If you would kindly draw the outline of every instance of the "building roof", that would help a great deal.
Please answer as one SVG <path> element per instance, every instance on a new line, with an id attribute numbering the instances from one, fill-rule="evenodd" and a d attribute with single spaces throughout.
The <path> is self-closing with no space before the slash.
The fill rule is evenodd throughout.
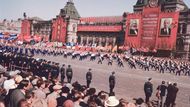
<path id="1" fill-rule="evenodd" d="M 137 0 L 136 5 L 140 5 L 144 6 L 148 4 L 148 0 Z"/>
<path id="2" fill-rule="evenodd" d="M 43 21 L 43 19 L 39 17 L 36 16 L 34 17 L 29 18 L 29 20 L 42 21 Z"/>
<path id="3" fill-rule="evenodd" d="M 64 17 L 74 19 L 79 19 L 80 17 L 80 16 L 77 10 L 74 5 L 74 2 L 71 0 L 69 0 L 63 9 L 61 9 L 60 14 L 63 18 Z"/>
<path id="4" fill-rule="evenodd" d="M 184 6 L 184 10 L 182 11 L 188 11 L 189 7 L 185 4 L 183 0 L 163 0 L 165 5 L 175 5 L 176 8 L 177 4 Z"/>

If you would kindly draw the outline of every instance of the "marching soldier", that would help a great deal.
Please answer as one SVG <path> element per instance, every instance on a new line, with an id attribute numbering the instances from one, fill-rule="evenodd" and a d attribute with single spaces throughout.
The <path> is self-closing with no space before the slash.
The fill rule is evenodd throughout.
<path id="1" fill-rule="evenodd" d="M 162 64 L 160 64 L 160 68 L 159 71 L 160 73 L 164 73 L 165 66 L 162 62 Z"/>
<path id="2" fill-rule="evenodd" d="M 108 63 L 108 65 L 112 65 L 113 60 L 112 59 L 110 56 Z"/>
<path id="3" fill-rule="evenodd" d="M 103 58 L 102 60 L 102 56 L 100 56 L 98 61 L 98 65 L 100 62 L 102 65 Z"/>
<path id="4" fill-rule="evenodd" d="M 89 70 L 86 74 L 86 76 L 87 88 L 89 88 L 92 78 L 91 68 L 90 70 L 89 68 Z"/>
<path id="5" fill-rule="evenodd" d="M 115 86 L 115 74 L 114 76 L 115 72 L 112 72 L 112 73 L 109 78 L 109 83 L 110 93 L 113 93 L 113 90 Z"/>

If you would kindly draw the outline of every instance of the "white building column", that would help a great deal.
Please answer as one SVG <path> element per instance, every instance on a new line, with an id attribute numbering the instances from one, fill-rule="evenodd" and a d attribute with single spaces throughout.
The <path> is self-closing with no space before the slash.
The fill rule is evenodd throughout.
<path id="1" fill-rule="evenodd" d="M 115 46 L 116 42 L 116 37 L 113 37 L 113 48 Z"/>
<path id="2" fill-rule="evenodd" d="M 99 38 L 99 42 L 98 46 L 102 46 L 102 42 L 101 44 L 102 40 L 102 37 Z"/>
<path id="3" fill-rule="evenodd" d="M 88 46 L 89 42 L 89 36 L 87 34 L 87 38 L 86 43 Z"/>
<path id="4" fill-rule="evenodd" d="M 85 37 L 81 36 L 80 37 L 81 39 L 80 44 L 83 44 L 83 38 Z"/>
<path id="5" fill-rule="evenodd" d="M 93 35 L 93 46 L 95 43 L 95 39 L 96 39 Z"/>
<path id="6" fill-rule="evenodd" d="M 108 46 L 109 41 L 109 37 L 107 35 L 106 40 L 106 45 L 104 46 Z"/>

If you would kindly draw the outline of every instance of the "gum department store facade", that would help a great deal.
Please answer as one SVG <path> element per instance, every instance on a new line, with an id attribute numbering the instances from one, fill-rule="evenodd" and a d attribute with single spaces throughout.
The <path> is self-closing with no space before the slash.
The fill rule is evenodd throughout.
<path id="1" fill-rule="evenodd" d="M 133 7 L 134 13 L 124 13 L 120 16 L 96 17 L 81 17 L 76 9 L 72 0 L 69 0 L 66 4 L 64 8 L 60 10 L 60 13 L 52 20 L 46 21 L 38 19 L 25 18 L 22 22 L 21 34 L 23 38 L 31 38 L 35 35 L 40 35 L 44 40 L 48 40 L 54 42 L 71 43 L 83 45 L 98 46 L 106 47 L 109 46 L 113 47 L 118 46 L 131 47 L 137 50 L 145 52 L 156 52 L 161 55 L 164 53 L 170 56 L 171 54 L 185 59 L 189 59 L 190 57 L 190 10 L 185 3 L 181 0 L 137 0 L 136 4 Z M 168 22 L 168 34 L 163 33 L 162 29 L 165 25 L 165 22 Z"/>

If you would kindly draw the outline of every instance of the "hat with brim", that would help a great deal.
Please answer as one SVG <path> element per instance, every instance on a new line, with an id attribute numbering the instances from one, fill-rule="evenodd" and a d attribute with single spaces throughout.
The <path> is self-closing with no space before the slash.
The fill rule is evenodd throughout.
<path id="1" fill-rule="evenodd" d="M 13 77 L 18 74 L 22 72 L 18 70 L 14 70 L 16 71 L 11 71 L 10 70 L 9 75 Z"/>
<path id="2" fill-rule="evenodd" d="M 42 80 L 44 81 L 48 80 L 44 77 L 42 77 Z"/>
<path id="3" fill-rule="evenodd" d="M 106 100 L 105 105 L 106 107 L 111 106 L 115 106 L 119 105 L 119 101 L 118 98 L 117 100 L 115 96 L 111 96 L 107 99 L 109 100 Z"/>
<path id="4" fill-rule="evenodd" d="M 31 82 L 34 87 L 37 83 L 38 79 L 38 78 L 35 79 L 31 81 L 33 82 Z"/>
<path id="5" fill-rule="evenodd" d="M 5 80 L 4 84 L 4 88 L 7 90 L 16 88 L 16 85 L 14 80 L 12 79 L 8 80 Z"/>
<path id="6" fill-rule="evenodd" d="M 62 86 L 60 85 L 57 85 L 53 86 L 54 91 L 55 90 L 59 90 L 62 89 Z"/>

